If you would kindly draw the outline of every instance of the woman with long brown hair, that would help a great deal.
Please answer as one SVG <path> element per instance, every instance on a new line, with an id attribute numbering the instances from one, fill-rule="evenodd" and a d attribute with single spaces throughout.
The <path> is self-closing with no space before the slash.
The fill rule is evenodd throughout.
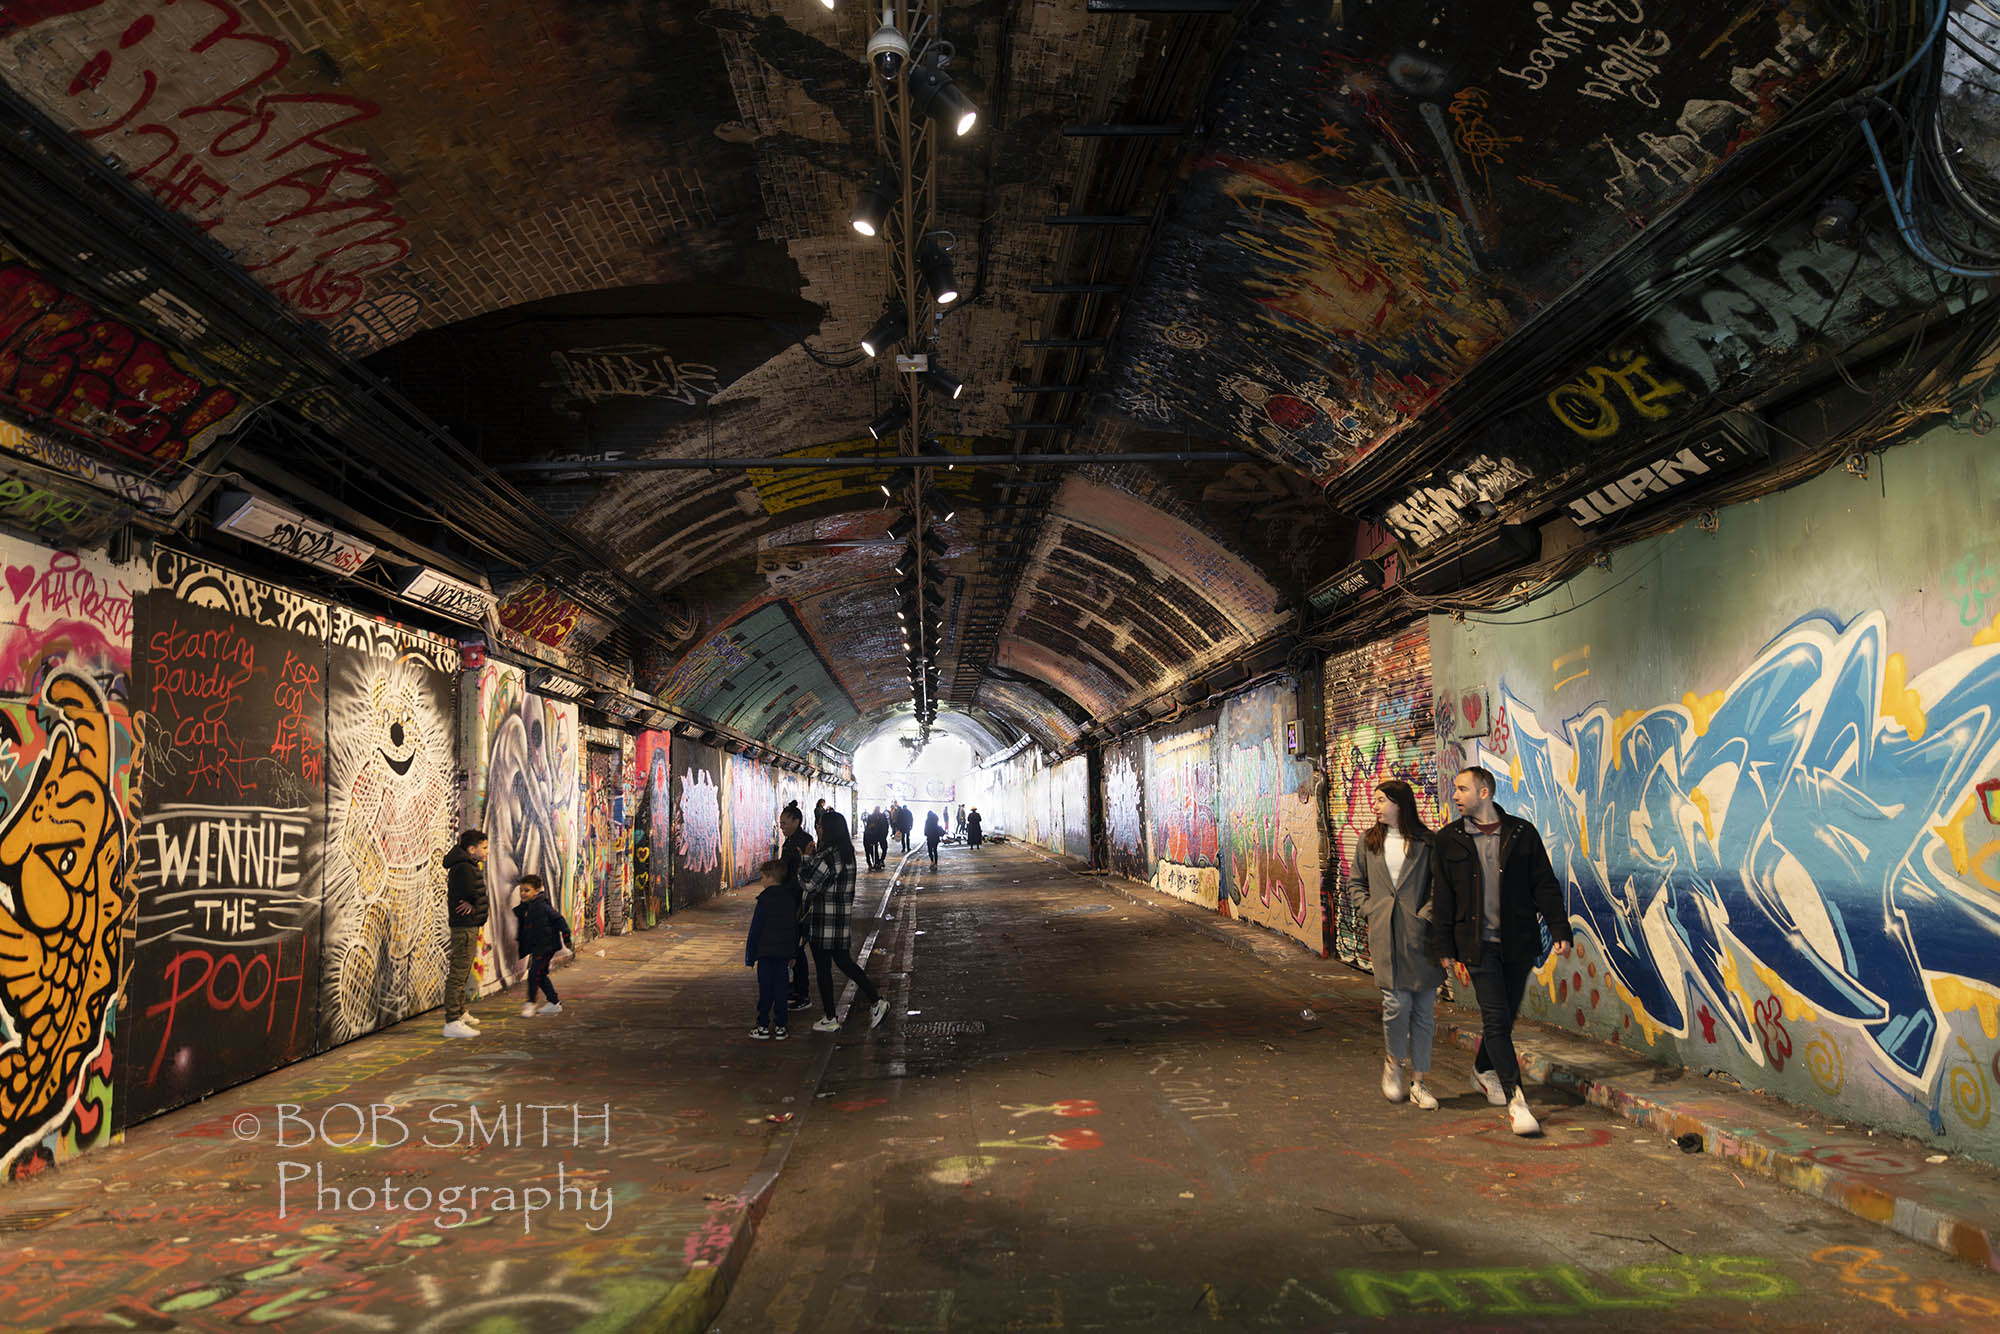
<path id="1" fill-rule="evenodd" d="M 1426 1085 L 1432 1054 L 1436 994 L 1445 974 L 1429 953 L 1431 833 L 1417 812 L 1413 791 L 1407 782 L 1391 779 L 1379 784 L 1373 801 L 1377 821 L 1359 840 L 1346 885 L 1362 904 L 1368 927 L 1371 963 L 1382 994 L 1386 1051 L 1381 1090 L 1392 1103 L 1407 1100 L 1420 1108 L 1433 1111 L 1439 1104 Z"/>

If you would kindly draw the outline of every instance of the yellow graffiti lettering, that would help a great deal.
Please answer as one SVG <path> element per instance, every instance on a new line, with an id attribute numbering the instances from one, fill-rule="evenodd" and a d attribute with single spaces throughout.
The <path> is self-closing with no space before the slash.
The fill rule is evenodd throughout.
<path id="1" fill-rule="evenodd" d="M 1647 709 L 1630 709 L 1621 714 L 1614 722 L 1611 743 L 1611 754 L 1614 771 L 1621 769 L 1621 745 L 1623 737 L 1633 726 L 1647 715 Z"/>
<path id="2" fill-rule="evenodd" d="M 1984 1033 L 1990 1039 L 2000 1039 L 2000 992 L 1983 984 L 1956 977 L 1945 977 L 1932 982 L 1932 993 L 1937 1007 L 1943 1011 L 1974 1011 L 1978 1016 Z"/>
<path id="3" fill-rule="evenodd" d="M 1753 970 L 1775 998 L 1781 1001 L 1783 1019 L 1816 1021 L 1820 1017 L 1802 995 L 1788 985 L 1777 972 L 1759 962 L 1753 961 Z"/>
<path id="4" fill-rule="evenodd" d="M 1715 840 L 1715 830 L 1712 803 L 1707 793 L 1697 787 L 1690 795 L 1690 801 L 1701 814 L 1705 833 L 1712 845 Z"/>
<path id="5" fill-rule="evenodd" d="M 1933 831 L 1945 844 L 1951 855 L 1954 868 L 1961 875 L 1971 873 L 1972 864 L 1966 832 L 1966 822 L 1979 804 L 1975 794 L 1967 798 L 1953 813 L 1945 824 L 1933 826 Z M 1999 890 L 2000 886 L 1989 886 Z"/>
<path id="6" fill-rule="evenodd" d="M 1705 695 L 1688 692 L 1683 697 L 1683 705 L 1690 714 L 1695 736 L 1705 735 L 1709 725 L 1726 700 L 1727 690 L 1718 690 Z"/>
<path id="7" fill-rule="evenodd" d="M 1882 712 L 1903 725 L 1912 741 L 1922 740 L 1927 728 L 1927 718 L 1916 691 L 1907 687 L 1907 665 L 1902 653 L 1891 653 L 1885 663 Z"/>
<path id="8" fill-rule="evenodd" d="M 1689 392 L 1677 381 L 1659 379 L 1649 371 L 1649 357 L 1628 355 L 1621 366 L 1590 365 L 1577 379 L 1559 386 L 1546 396 L 1550 409 L 1561 423 L 1585 439 L 1606 439 L 1616 434 L 1621 426 L 1619 399 L 1642 417 L 1659 421 L 1671 412 L 1664 400 Z"/>

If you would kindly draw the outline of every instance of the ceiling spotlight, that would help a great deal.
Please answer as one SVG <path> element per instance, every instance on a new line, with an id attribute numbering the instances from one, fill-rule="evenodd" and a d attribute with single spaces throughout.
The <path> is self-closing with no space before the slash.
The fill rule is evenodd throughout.
<path id="1" fill-rule="evenodd" d="M 933 529 L 925 531 L 921 540 L 925 548 L 935 556 L 942 557 L 947 553 L 948 545 L 944 537 Z"/>
<path id="2" fill-rule="evenodd" d="M 931 289 L 934 299 L 940 306 L 954 303 L 959 297 L 950 255 L 934 233 L 925 237 L 918 250 L 917 260 L 923 280 Z"/>
<path id="3" fill-rule="evenodd" d="M 916 520 L 910 514 L 905 514 L 890 523 L 887 530 L 887 534 L 892 540 L 899 541 L 906 540 L 916 529 Z"/>
<path id="4" fill-rule="evenodd" d="M 893 25 L 893 7 L 884 6 L 883 24 L 869 39 L 866 50 L 868 61 L 884 81 L 893 81 L 901 72 L 910 54 L 909 40 Z"/>
<path id="5" fill-rule="evenodd" d="M 901 404 L 896 404 L 869 425 L 870 434 L 877 440 L 895 434 L 908 419 L 908 410 Z M 889 490 L 885 485 L 884 490 L 887 495 Z"/>
<path id="6" fill-rule="evenodd" d="M 920 116 L 929 115 L 961 137 L 968 133 L 976 123 L 979 114 L 973 105 L 942 70 L 930 65 L 919 65 L 912 69 L 910 77 L 913 110 Z"/>
<path id="7" fill-rule="evenodd" d="M 880 176 L 864 188 L 858 196 L 851 215 L 851 224 L 858 233 L 870 237 L 876 237 L 886 224 L 895 202 L 895 189 L 889 177 Z"/>
<path id="8" fill-rule="evenodd" d="M 946 468 L 948 472 L 954 469 L 956 463 L 949 461 L 954 457 L 937 436 L 931 435 L 923 438 L 919 443 L 919 454 L 946 459 Z"/>
<path id="9" fill-rule="evenodd" d="M 910 334 L 910 321 L 897 306 L 891 306 L 882 312 L 882 317 L 862 340 L 862 351 L 871 356 L 882 356 L 882 348 L 892 348 Z"/>
<path id="10" fill-rule="evenodd" d="M 940 366 L 933 360 L 921 377 L 930 388 L 937 392 L 955 400 L 962 394 L 964 386 L 962 382 Z"/>
<path id="11" fill-rule="evenodd" d="M 865 354 L 871 358 L 879 356 L 884 349 L 900 342 L 906 337 L 908 330 L 907 318 L 903 310 L 891 305 L 884 312 L 873 328 L 863 338 L 860 345 Z"/>

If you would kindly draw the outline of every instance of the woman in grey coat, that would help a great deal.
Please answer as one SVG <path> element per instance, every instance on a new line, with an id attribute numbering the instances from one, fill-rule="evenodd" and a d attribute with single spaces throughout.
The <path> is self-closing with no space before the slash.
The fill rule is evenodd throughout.
<path id="1" fill-rule="evenodd" d="M 1426 1084 L 1432 1053 L 1436 996 L 1444 970 L 1429 954 L 1431 832 L 1418 816 L 1411 787 L 1399 779 L 1380 783 L 1374 801 L 1377 822 L 1361 837 L 1346 885 L 1362 904 L 1369 931 L 1370 960 L 1382 993 L 1386 1056 L 1381 1090 L 1391 1102 L 1409 1101 L 1427 1111 L 1439 1106 Z"/>

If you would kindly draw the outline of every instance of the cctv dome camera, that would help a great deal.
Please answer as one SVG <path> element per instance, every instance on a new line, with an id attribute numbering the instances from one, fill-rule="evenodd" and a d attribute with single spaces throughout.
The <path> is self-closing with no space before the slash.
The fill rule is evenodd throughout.
<path id="1" fill-rule="evenodd" d="M 883 25 L 873 34 L 867 45 L 867 57 L 884 81 L 893 81 L 900 73 L 910 54 L 908 40 L 889 20 L 891 15 L 885 10 Z"/>

